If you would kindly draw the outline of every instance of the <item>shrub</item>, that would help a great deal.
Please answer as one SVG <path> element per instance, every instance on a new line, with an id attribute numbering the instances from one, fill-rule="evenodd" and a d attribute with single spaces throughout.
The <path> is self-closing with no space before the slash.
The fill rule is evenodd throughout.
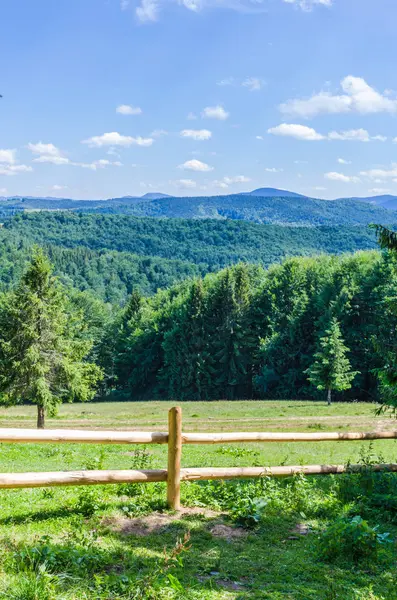
<path id="1" fill-rule="evenodd" d="M 361 560 L 371 560 L 376 561 L 382 546 L 389 542 L 389 533 L 379 533 L 377 526 L 373 527 L 359 515 L 352 518 L 343 518 L 339 519 L 332 524 L 321 534 L 319 546 L 320 554 L 321 558 L 331 561 L 336 560 L 340 558 L 357 562 Z"/>

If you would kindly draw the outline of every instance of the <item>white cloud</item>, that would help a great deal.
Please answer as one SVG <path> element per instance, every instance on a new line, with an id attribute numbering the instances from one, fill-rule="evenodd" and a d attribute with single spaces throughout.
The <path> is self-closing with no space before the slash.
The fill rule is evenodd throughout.
<path id="1" fill-rule="evenodd" d="M 4 195 L 7 194 L 7 189 L 5 188 L 0 188 L 0 194 Z"/>
<path id="2" fill-rule="evenodd" d="M 346 183 L 359 183 L 361 179 L 355 176 L 347 176 L 341 173 L 335 172 L 329 172 L 324 174 L 325 178 L 332 181 L 336 181 Z"/>
<path id="3" fill-rule="evenodd" d="M 186 189 L 192 189 L 197 187 L 197 183 L 194 180 L 190 179 L 181 179 L 171 182 L 169 182 L 179 188 Z"/>
<path id="4" fill-rule="evenodd" d="M 70 164 L 70 160 L 66 157 L 62 156 L 46 155 L 44 154 L 34 159 L 33 158 L 33 162 L 42 163 L 51 163 L 57 165 L 61 165 Z"/>
<path id="5" fill-rule="evenodd" d="M 346 160 L 342 158 L 338 158 L 337 161 L 338 163 L 343 165 L 347 165 L 351 164 L 351 161 Z"/>
<path id="6" fill-rule="evenodd" d="M 322 91 L 306 99 L 292 99 L 280 105 L 280 111 L 285 114 L 309 118 L 313 117 L 319 114 L 331 114 L 355 112 L 362 114 L 380 113 L 382 112 L 397 113 L 397 99 L 391 98 L 388 95 L 380 93 L 373 88 L 362 78 L 350 75 L 341 80 L 341 87 L 345 94 L 333 95 L 329 92 Z"/>
<path id="7" fill-rule="evenodd" d="M 158 2 L 155 0 L 142 0 L 140 5 L 136 9 L 136 15 L 139 21 L 143 22 L 152 22 L 157 20 L 158 16 Z"/>
<path id="8" fill-rule="evenodd" d="M 237 183 L 247 183 L 251 181 L 251 179 L 250 178 L 243 175 L 239 175 L 235 176 L 226 176 L 221 180 L 215 180 L 213 181 L 213 185 L 222 189 L 225 189 L 229 187 L 229 185 Z"/>
<path id="9" fill-rule="evenodd" d="M 372 169 L 360 172 L 360 175 L 373 179 L 377 183 L 381 183 L 384 179 L 393 178 L 397 177 L 397 163 L 392 163 L 391 168 L 389 169 Z"/>
<path id="10" fill-rule="evenodd" d="M 371 188 L 373 189 L 369 189 L 368 192 L 371 193 L 378 195 L 388 194 L 392 192 L 391 191 L 390 189 L 382 188 Z"/>
<path id="11" fill-rule="evenodd" d="M 111 146 L 107 151 L 107 154 L 113 156 L 117 156 L 115 157 L 120 158 L 120 154 L 117 152 L 115 148 Z"/>
<path id="12" fill-rule="evenodd" d="M 223 181 L 219 181 L 215 180 L 213 183 L 214 186 L 222 189 L 226 189 L 228 188 L 228 184 Z"/>
<path id="13" fill-rule="evenodd" d="M 327 188 L 320 186 L 315 186 L 313 189 L 317 191 L 325 191 Z"/>
<path id="14" fill-rule="evenodd" d="M 255 77 L 248 77 L 243 81 L 242 86 L 246 87 L 251 91 L 258 91 L 262 88 L 264 83 L 262 79 Z"/>
<path id="15" fill-rule="evenodd" d="M 116 146 L 121 146 L 128 147 L 132 145 L 147 146 L 151 146 L 153 142 L 153 138 L 149 138 L 125 136 L 117 132 L 104 133 L 104 134 L 100 136 L 94 136 L 82 141 L 81 143 L 89 145 L 91 147 Z"/>
<path id="16" fill-rule="evenodd" d="M 51 143 L 42 143 L 41 141 L 35 144 L 30 143 L 26 146 L 30 151 L 35 154 L 53 156 L 62 156 L 62 151 L 53 144 Z"/>
<path id="17" fill-rule="evenodd" d="M 282 136 L 292 137 L 296 139 L 310 141 L 314 141 L 323 140 L 324 136 L 315 131 L 314 129 L 309 127 L 297 124 L 291 124 L 283 123 L 275 127 L 268 129 L 268 133 L 275 135 Z"/>
<path id="18" fill-rule="evenodd" d="M 272 167 L 274 168 L 265 168 L 265 172 L 272 173 L 278 173 L 283 171 L 283 169 L 281 168 L 276 168 Z"/>
<path id="19" fill-rule="evenodd" d="M 183 137 L 191 138 L 198 141 L 202 141 L 210 139 L 212 136 L 212 132 L 206 129 L 199 130 L 185 129 L 180 132 L 180 136 Z"/>
<path id="20" fill-rule="evenodd" d="M 0 149 L 0 163 L 13 164 L 16 162 L 16 150 L 14 149 Z"/>
<path id="21" fill-rule="evenodd" d="M 367 130 L 361 128 L 356 130 L 348 130 L 340 132 L 332 131 L 328 134 L 329 139 L 334 140 L 348 141 L 352 141 L 369 142 L 371 138 Z"/>
<path id="22" fill-rule="evenodd" d="M 15 175 L 22 172 L 29 172 L 33 171 L 32 167 L 24 164 L 18 164 L 16 158 L 16 149 L 0 149 L 0 175 L 4 175 L 8 176 Z"/>
<path id="23" fill-rule="evenodd" d="M 119 167 L 124 165 L 119 161 L 110 161 L 107 159 L 101 159 L 88 163 L 82 163 L 78 162 L 70 163 L 74 166 L 77 166 L 83 168 L 90 169 L 94 171 L 110 166 L 115 166 Z"/>
<path id="24" fill-rule="evenodd" d="M 258 140 L 263 140 L 264 139 L 263 136 L 257 135 L 256 138 Z"/>
<path id="25" fill-rule="evenodd" d="M 225 120 L 229 117 L 229 113 L 220 105 L 213 107 L 205 107 L 201 114 L 203 118 L 212 118 L 220 120 Z"/>
<path id="26" fill-rule="evenodd" d="M 228 185 L 235 183 L 247 183 L 251 181 L 251 179 L 243 175 L 239 175 L 235 176 L 224 176 L 223 181 Z"/>
<path id="27" fill-rule="evenodd" d="M 205 9 L 220 8 L 236 11 L 240 13 L 259 14 L 267 11 L 268 3 L 260 0 L 172 0 L 174 4 L 181 6 L 195 13 L 197 13 Z M 159 8 L 168 4 L 165 0 L 141 0 L 140 5 L 134 10 L 139 21 L 143 23 L 157 21 L 159 14 Z M 283 0 L 287 3 L 295 6 L 306 12 L 312 10 L 314 6 L 322 5 L 328 7 L 332 5 L 332 0 Z M 120 0 L 120 4 L 121 10 L 126 11 L 132 3 L 131 0 Z M 273 45 L 269 41 L 267 45 Z"/>
<path id="28" fill-rule="evenodd" d="M 70 164 L 70 161 L 58 147 L 51 143 L 42 143 L 41 141 L 37 143 L 28 143 L 27 148 L 34 154 L 39 156 L 33 159 L 33 162 L 42 163 L 49 163 L 57 165 L 61 165 Z"/>
<path id="29" fill-rule="evenodd" d="M 178 167 L 179 168 L 186 170 L 191 170 L 195 171 L 208 172 L 213 170 L 213 167 L 201 161 L 196 159 L 192 159 L 192 160 L 187 161 Z"/>
<path id="30" fill-rule="evenodd" d="M 343 141 L 358 141 L 362 142 L 377 141 L 386 141 L 386 137 L 379 135 L 371 136 L 366 129 L 347 130 L 339 132 L 335 131 L 332 131 L 325 135 L 321 134 L 311 127 L 295 124 L 283 123 L 275 127 L 268 129 L 268 133 L 275 135 L 290 137 L 301 140 L 312 141 L 317 141 L 325 139 Z"/>
<path id="31" fill-rule="evenodd" d="M 9 176 L 15 175 L 19 173 L 26 172 L 32 172 L 33 168 L 31 166 L 23 164 L 4 164 L 0 165 L 0 175 L 4 175 Z"/>
<path id="32" fill-rule="evenodd" d="M 142 109 L 139 107 L 135 107 L 130 105 L 122 104 L 124 105 L 120 105 L 116 108 L 116 112 L 123 115 L 138 115 L 142 114 Z"/>
<path id="33" fill-rule="evenodd" d="M 54 184 L 50 189 L 54 191 L 59 191 L 64 189 L 68 189 L 68 186 L 61 185 L 57 184 Z"/>
<path id="34" fill-rule="evenodd" d="M 314 6 L 319 5 L 321 5 L 327 7 L 331 7 L 332 5 L 332 0 L 283 0 L 285 3 L 292 4 L 298 7 L 303 10 L 303 11 L 308 12 L 312 10 Z"/>
<path id="35" fill-rule="evenodd" d="M 226 86 L 233 85 L 235 80 L 234 81 L 234 77 L 230 77 L 223 79 L 217 82 L 217 85 L 220 86 Z"/>

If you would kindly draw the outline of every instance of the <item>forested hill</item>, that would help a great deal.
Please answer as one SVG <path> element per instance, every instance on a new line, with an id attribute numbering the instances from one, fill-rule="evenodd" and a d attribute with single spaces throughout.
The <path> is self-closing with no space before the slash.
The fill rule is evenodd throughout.
<path id="1" fill-rule="evenodd" d="M 81 290 L 91 290 L 102 299 L 116 304 L 123 303 L 134 287 L 146 295 L 150 295 L 183 279 L 216 271 L 225 266 L 242 261 L 260 264 L 266 267 L 289 256 L 352 252 L 357 250 L 378 248 L 373 231 L 366 227 L 288 227 L 273 225 L 264 225 L 232 220 L 194 220 L 143 218 L 119 215 L 99 215 L 68 212 L 38 212 L 34 213 L 21 213 L 5 223 L 0 232 L 0 282 L 3 288 L 12 284 L 19 276 L 29 254 L 31 246 L 36 243 L 46 247 L 57 272 L 65 281 Z"/>
<path id="2" fill-rule="evenodd" d="M 138 203 L 131 206 L 124 205 L 122 209 L 126 213 L 152 217 L 207 218 L 217 218 L 252 221 L 257 223 L 308 226 L 327 225 L 331 226 L 342 225 L 366 225 L 373 222 L 384 224 L 397 223 L 397 212 L 387 210 L 378 206 L 355 200 L 338 200 L 332 201 L 301 197 L 262 197 L 247 195 L 228 195 L 224 196 L 179 198 L 167 198 L 157 199 L 150 202 Z"/>
<path id="3" fill-rule="evenodd" d="M 353 199 L 329 200 L 320 200 L 292 194 L 288 197 L 276 196 L 257 196 L 251 193 L 205 197 L 159 197 L 157 193 L 154 198 L 150 197 L 142 198 L 128 197 L 94 201 L 47 198 L 11 198 L 0 201 L 0 219 L 5 220 L 16 212 L 44 210 L 53 211 L 65 210 L 100 213 L 124 214 L 148 217 L 177 218 L 192 218 L 197 219 L 210 218 L 252 221 L 256 223 L 307 226 L 326 225 L 330 226 L 349 225 L 360 226 L 374 222 L 384 224 L 397 223 L 397 212 L 368 202 Z"/>

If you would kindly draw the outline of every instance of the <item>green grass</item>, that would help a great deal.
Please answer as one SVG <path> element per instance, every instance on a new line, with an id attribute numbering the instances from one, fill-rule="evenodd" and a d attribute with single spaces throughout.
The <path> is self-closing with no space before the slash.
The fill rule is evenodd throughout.
<path id="1" fill-rule="evenodd" d="M 145 598 L 185 598 L 195 600 L 246 599 L 297 600 L 397 600 L 395 544 L 377 563 L 353 564 L 348 560 L 330 564 L 319 559 L 317 538 L 323 528 L 341 514 L 360 514 L 360 510 L 368 510 L 362 516 L 394 538 L 397 534 L 393 513 L 364 509 L 360 498 L 346 500 L 340 490 L 351 485 L 350 479 L 328 476 L 283 482 L 209 483 L 182 484 L 183 505 L 197 508 L 173 520 L 165 508 L 165 484 L 60 488 L 0 491 L 0 598 L 24 600 L 118 600 Z M 281 401 L 277 402 L 192 402 L 183 404 L 184 431 L 309 431 L 397 429 L 394 419 L 374 416 L 374 404 L 338 404 L 328 407 L 321 403 Z M 381 454 L 386 462 L 397 461 L 397 444 L 393 439 L 373 443 L 345 442 L 248 444 L 204 446 L 183 446 L 183 466 L 235 466 L 356 462 L 362 453 Z M 96 468 L 165 467 L 167 450 L 165 446 L 70 445 L 0 444 L 0 472 L 13 472 Z M 167 430 L 167 409 L 174 403 L 149 402 L 145 403 L 111 403 L 63 406 L 57 418 L 48 420 L 47 427 Z M 246 498 L 263 496 L 268 502 L 255 530 L 239 529 L 229 513 Z M 0 427 L 33 427 L 35 414 L 33 406 L 0 409 Z M 172 560 L 170 568 L 163 568 L 163 548 L 170 554 L 176 543 L 189 530 L 191 549 L 182 554 L 183 566 Z M 309 524 L 311 532 L 307 535 L 293 534 L 297 523 Z M 213 534 L 215 525 L 228 526 L 226 539 Z M 152 512 L 166 513 L 159 525 L 153 521 Z M 143 526 L 154 527 L 147 535 L 140 535 Z M 213 509 L 210 513 L 200 514 L 200 509 Z"/>

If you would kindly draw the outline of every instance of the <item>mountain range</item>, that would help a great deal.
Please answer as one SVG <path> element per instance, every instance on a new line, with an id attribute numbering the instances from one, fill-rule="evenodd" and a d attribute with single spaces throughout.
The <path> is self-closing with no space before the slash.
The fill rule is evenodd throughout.
<path id="1" fill-rule="evenodd" d="M 334 226 L 345 225 L 362 226 L 370 223 L 397 224 L 397 196 L 385 195 L 360 198 L 343 198 L 332 200 L 317 199 L 290 191 L 273 188 L 261 188 L 250 191 L 236 194 L 213 196 L 181 197 L 171 196 L 157 192 L 148 193 L 142 196 L 126 196 L 104 200 L 76 200 L 65 198 L 18 196 L 0 198 L 0 217 L 2 221 L 18 212 L 43 210 L 48 211 L 70 210 L 87 213 L 96 213 L 125 214 L 143 217 L 206 219 L 225 219 L 251 221 L 257 223 L 296 226 Z"/>

